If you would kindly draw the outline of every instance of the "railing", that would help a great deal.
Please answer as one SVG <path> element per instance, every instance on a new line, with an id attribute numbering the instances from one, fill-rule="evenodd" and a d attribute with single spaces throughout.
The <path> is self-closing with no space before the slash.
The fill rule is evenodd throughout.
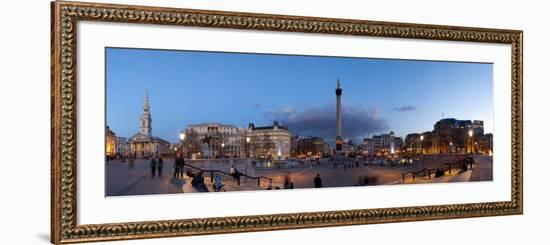
<path id="1" fill-rule="evenodd" d="M 204 159 L 186 160 L 186 162 L 188 162 L 192 164 L 196 167 L 207 169 L 209 169 L 216 168 L 214 169 L 225 168 L 228 170 L 231 166 L 235 166 L 247 164 L 246 159 L 242 158 L 220 158 L 218 159 Z"/>
<path id="2" fill-rule="evenodd" d="M 186 166 L 193 169 L 197 170 L 201 172 L 208 172 L 210 173 L 211 183 L 215 182 L 214 181 L 214 173 L 217 173 L 225 175 L 230 177 L 234 177 L 235 176 L 231 174 L 220 170 L 208 170 L 202 169 L 187 163 L 183 163 L 184 168 Z M 257 180 L 257 185 L 260 186 L 261 179 L 265 179 L 269 181 L 270 185 L 272 184 L 272 178 L 270 178 L 263 176 L 254 177 L 256 176 L 250 176 L 246 174 L 239 173 L 239 176 L 243 176 L 250 179 L 254 179 Z M 237 183 L 240 187 L 240 178 L 237 178 Z"/>
<path id="3" fill-rule="evenodd" d="M 410 171 L 403 173 L 402 174 L 402 181 L 405 182 L 406 176 L 410 174 L 412 176 L 412 180 L 415 181 L 416 176 L 418 176 L 421 172 L 425 177 L 426 175 L 426 171 L 428 172 L 427 177 L 428 175 L 428 179 L 431 179 L 431 174 L 433 173 L 437 173 L 438 170 L 442 170 L 447 169 L 443 172 L 448 171 L 448 174 L 451 174 L 452 170 L 454 166 L 458 166 L 458 169 L 461 169 L 463 164 L 465 163 L 466 159 L 470 160 L 465 164 L 469 165 L 469 169 L 472 169 L 474 160 L 470 158 L 465 158 L 452 163 L 444 163 L 439 166 L 440 167 L 434 168 L 425 168 L 415 171 Z"/>
<path id="4" fill-rule="evenodd" d="M 420 174 L 421 173 L 423 173 L 423 176 L 426 176 L 426 171 L 428 171 L 428 178 L 430 178 L 430 173 L 431 175 L 430 169 L 422 168 L 424 169 L 422 169 L 415 171 L 411 171 L 404 173 L 402 173 L 402 179 L 404 183 L 406 175 L 411 174 L 412 176 L 412 180 L 414 181 L 416 176 Z"/>

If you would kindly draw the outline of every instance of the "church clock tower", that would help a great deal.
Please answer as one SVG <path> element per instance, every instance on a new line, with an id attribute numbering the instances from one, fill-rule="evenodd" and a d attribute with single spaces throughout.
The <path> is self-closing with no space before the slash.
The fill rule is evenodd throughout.
<path id="1" fill-rule="evenodd" d="M 143 108 L 143 112 L 140 119 L 140 133 L 144 135 L 151 136 L 152 136 L 152 129 L 151 124 L 152 120 L 151 118 L 149 102 L 148 97 L 148 91 L 146 88 L 145 95 Z"/>

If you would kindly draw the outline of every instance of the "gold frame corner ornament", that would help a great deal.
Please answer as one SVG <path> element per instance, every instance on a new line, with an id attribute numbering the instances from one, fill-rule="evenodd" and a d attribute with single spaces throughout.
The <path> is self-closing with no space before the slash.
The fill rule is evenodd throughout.
<path id="1" fill-rule="evenodd" d="M 519 214 L 523 214 L 523 73 L 523 31 L 495 29 L 357 20 L 231 12 L 91 3 L 90 3 L 57 1 L 51 3 L 51 144 L 51 243 L 63 243 L 135 239 L 210 234 L 353 225 L 412 221 Z M 123 22 L 128 23 L 188 26 L 273 31 L 385 37 L 511 44 L 512 112 L 511 121 L 512 125 L 511 182 L 511 200 L 496 202 L 367 209 L 225 217 L 82 225 L 77 225 L 77 176 L 76 172 L 77 122 L 77 75 L 77 21 Z"/>

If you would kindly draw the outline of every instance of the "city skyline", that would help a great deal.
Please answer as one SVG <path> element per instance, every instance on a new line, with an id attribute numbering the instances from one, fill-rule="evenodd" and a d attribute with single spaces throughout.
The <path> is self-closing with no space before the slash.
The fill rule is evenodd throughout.
<path id="1" fill-rule="evenodd" d="M 335 57 L 253 54 L 106 48 L 107 123 L 119 136 L 130 137 L 138 130 L 144 91 L 148 88 L 152 116 L 153 134 L 176 143 L 179 132 L 191 124 L 214 122 L 244 127 L 251 123 L 258 125 L 271 125 L 274 120 L 288 125 L 293 135 L 323 137 L 329 142 L 334 141 L 335 115 L 334 89 L 338 78 L 342 81 L 343 137 L 355 140 L 371 135 L 392 131 L 398 136 L 433 130 L 433 124 L 443 117 L 484 121 L 486 132 L 492 132 L 493 125 L 492 118 L 492 64 L 472 63 Z M 433 101 L 447 102 L 433 105 Z"/>

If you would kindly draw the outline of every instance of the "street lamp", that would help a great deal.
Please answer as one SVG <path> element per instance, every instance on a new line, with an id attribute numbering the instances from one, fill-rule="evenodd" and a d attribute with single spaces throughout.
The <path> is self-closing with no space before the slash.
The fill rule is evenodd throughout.
<path id="1" fill-rule="evenodd" d="M 181 143 L 181 148 L 180 148 L 182 156 L 183 158 L 183 147 L 184 149 L 183 145 L 184 147 L 183 141 L 184 141 L 186 136 L 184 132 L 181 132 L 179 135 L 179 136 Z"/>
<path id="2" fill-rule="evenodd" d="M 225 143 L 222 142 L 221 144 L 222 150 L 222 158 L 225 157 L 225 150 L 224 152 Z"/>
<path id="3" fill-rule="evenodd" d="M 245 143 L 246 151 L 246 156 L 248 159 L 249 155 L 249 152 L 248 145 L 251 139 L 249 138 L 251 137 L 246 137 L 246 145 Z"/>
<path id="4" fill-rule="evenodd" d="M 453 142 L 450 142 L 449 145 L 450 146 L 449 149 L 449 153 L 452 153 L 452 150 Z"/>
<path id="5" fill-rule="evenodd" d="M 245 143 L 246 150 L 245 167 L 245 175 L 247 174 L 247 170 L 249 154 L 249 146 L 248 146 L 251 139 L 251 138 L 247 136 L 246 139 L 246 145 Z M 249 181 L 248 180 L 248 178 L 245 178 L 245 182 Z"/>
<path id="6" fill-rule="evenodd" d="M 421 154 L 423 154 L 423 142 L 424 136 L 422 135 L 420 135 L 420 144 Z"/>

